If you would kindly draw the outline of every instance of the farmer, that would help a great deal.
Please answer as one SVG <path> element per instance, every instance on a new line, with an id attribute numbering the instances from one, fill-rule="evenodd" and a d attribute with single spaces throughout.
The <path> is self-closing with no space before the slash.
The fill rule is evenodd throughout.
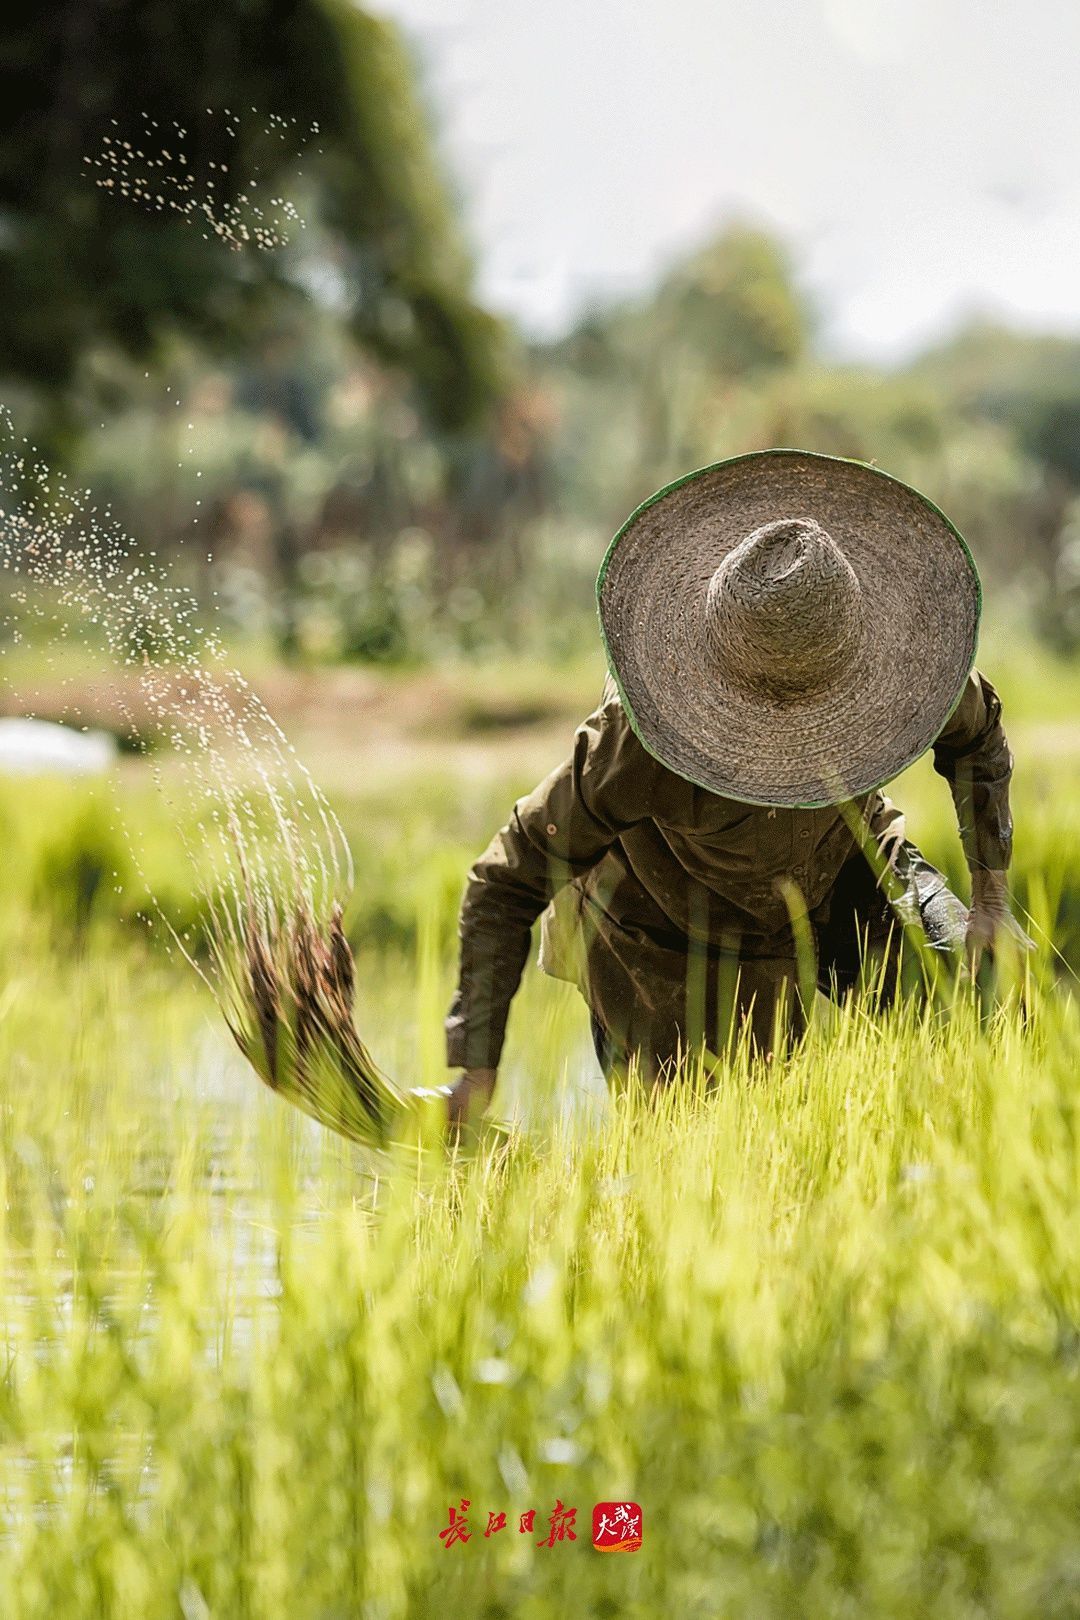
<path id="1" fill-rule="evenodd" d="M 1012 763 L 994 687 L 973 669 L 981 602 L 979 579 L 964 540 L 935 506 L 907 485 L 865 464 L 795 450 L 772 450 L 719 462 L 663 488 L 631 516 L 608 548 L 596 589 L 610 672 L 599 707 L 578 727 L 571 756 L 521 801 L 470 872 L 460 920 L 460 982 L 446 1022 L 449 1063 L 465 1070 L 450 1095 L 450 1118 L 458 1123 L 492 1097 L 509 1008 L 529 952 L 531 926 L 542 911 L 541 967 L 578 985 L 590 1009 L 594 1045 L 608 1077 L 635 1059 L 643 1076 L 663 1081 L 686 1051 L 723 1052 L 742 1033 L 763 1054 L 798 1034 L 805 1016 L 799 993 L 809 946 L 818 988 L 837 999 L 860 984 L 884 1003 L 901 983 L 902 946 L 914 928 L 928 949 L 972 965 L 1012 923 L 1005 883 L 1012 845 L 1008 793 Z M 950 784 L 971 879 L 970 912 L 905 835 L 904 817 L 879 789 L 933 745 L 934 767 Z"/>

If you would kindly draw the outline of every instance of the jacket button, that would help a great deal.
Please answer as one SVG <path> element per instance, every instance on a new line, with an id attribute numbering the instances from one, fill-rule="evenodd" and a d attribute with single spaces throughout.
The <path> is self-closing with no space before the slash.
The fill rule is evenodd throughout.
<path id="1" fill-rule="evenodd" d="M 555 823 L 548 823 L 546 829 L 547 834 L 550 836 L 556 835 L 558 829 Z"/>

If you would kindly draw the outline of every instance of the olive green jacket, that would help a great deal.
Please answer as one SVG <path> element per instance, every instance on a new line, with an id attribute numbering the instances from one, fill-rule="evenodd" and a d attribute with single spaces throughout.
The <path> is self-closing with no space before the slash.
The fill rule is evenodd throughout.
<path id="1" fill-rule="evenodd" d="M 840 805 L 814 809 L 769 808 L 729 799 L 697 786 L 661 764 L 636 738 L 609 677 L 600 706 L 578 727 L 571 756 L 515 806 L 511 816 L 470 871 L 460 919 L 460 978 L 446 1022 L 448 1062 L 453 1066 L 495 1067 L 501 1054 L 508 1011 L 529 953 L 532 926 L 543 911 L 541 967 L 577 983 L 594 1006 L 610 995 L 639 1000 L 644 1008 L 684 981 L 690 942 L 748 958 L 790 955 L 791 883 L 797 886 L 810 913 L 826 900 L 844 864 L 870 838 L 886 857 L 904 836 L 902 815 L 879 790 Z M 975 672 L 933 748 L 934 767 L 950 783 L 968 865 L 1005 869 L 1012 853 L 1008 791 L 1013 762 L 1001 723 L 999 698 L 989 682 Z"/>

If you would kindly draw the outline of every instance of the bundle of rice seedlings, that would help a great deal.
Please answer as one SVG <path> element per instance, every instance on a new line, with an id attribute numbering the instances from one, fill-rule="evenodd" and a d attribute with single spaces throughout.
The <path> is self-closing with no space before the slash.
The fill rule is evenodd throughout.
<path id="1" fill-rule="evenodd" d="M 358 1034 L 353 1019 L 356 966 L 344 931 L 340 904 L 334 904 L 327 922 L 320 927 L 306 901 L 297 902 L 286 916 L 278 916 L 252 902 L 250 894 L 239 923 L 216 916 L 213 933 L 219 997 L 227 1025 L 248 1062 L 267 1086 L 318 1122 L 367 1147 L 384 1147 L 399 1134 L 409 1110 L 432 1091 L 401 1090 L 378 1068 Z"/>

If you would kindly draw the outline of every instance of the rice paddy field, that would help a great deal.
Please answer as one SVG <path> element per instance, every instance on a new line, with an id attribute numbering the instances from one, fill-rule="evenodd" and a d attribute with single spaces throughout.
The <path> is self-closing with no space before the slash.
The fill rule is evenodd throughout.
<path id="1" fill-rule="evenodd" d="M 1000 642 L 982 664 L 1001 688 L 1016 756 L 1016 888 L 1040 950 L 989 994 L 872 1020 L 856 1007 L 817 1021 L 799 1052 L 768 1069 L 730 1069 L 707 1090 L 692 1072 L 658 1104 L 605 1094 L 575 992 L 529 969 L 515 1009 L 495 1111 L 514 1125 L 449 1156 L 433 1114 L 419 1140 L 376 1158 L 330 1135 L 261 1088 L 231 1044 L 210 994 L 148 916 L 150 889 L 177 930 L 198 926 L 180 835 L 140 758 L 123 759 L 112 784 L 0 783 L 0 1264 L 0 1613 L 24 1620 L 544 1616 L 1068 1617 L 1080 1613 L 1080 1032 L 1073 971 L 1080 966 L 1080 672 Z M 269 698 L 343 819 L 358 871 L 346 921 L 358 956 L 358 1026 L 380 1063 L 406 1085 L 443 1083 L 441 1018 L 453 984 L 456 910 L 466 869 L 519 794 L 558 761 L 600 684 L 592 666 L 575 675 L 481 670 L 437 686 L 403 682 L 340 704 L 327 683 Z M 922 848 L 960 880 L 948 791 L 923 762 L 894 791 Z M 606 1556 L 591 1545 L 594 1503 L 640 1504 L 641 1550 Z M 123 827 L 139 829 L 136 866 Z"/>

